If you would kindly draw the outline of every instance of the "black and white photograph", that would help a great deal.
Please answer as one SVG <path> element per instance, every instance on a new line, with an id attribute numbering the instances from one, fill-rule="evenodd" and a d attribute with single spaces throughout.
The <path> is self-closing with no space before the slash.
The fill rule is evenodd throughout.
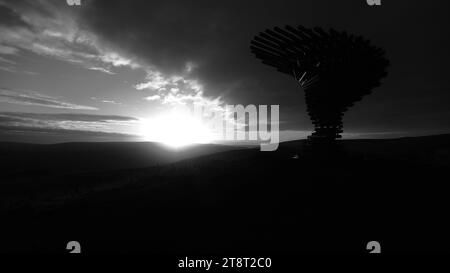
<path id="1" fill-rule="evenodd" d="M 191 1 L 169 0 L 0 0 L 0 254 L 35 254 L 73 256 L 128 254 L 147 259 L 172 272 L 245 272 L 269 272 L 298 265 L 303 257 L 326 254 L 365 257 L 412 254 L 448 254 L 448 190 L 450 162 L 450 5 L 449 1 L 363 0 Z"/>

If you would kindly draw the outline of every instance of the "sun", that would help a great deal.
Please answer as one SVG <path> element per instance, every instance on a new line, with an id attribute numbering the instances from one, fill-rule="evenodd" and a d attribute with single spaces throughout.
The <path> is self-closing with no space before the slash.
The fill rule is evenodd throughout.
<path id="1" fill-rule="evenodd" d="M 171 111 L 152 118 L 146 119 L 142 122 L 141 134 L 146 141 L 159 142 L 167 145 L 176 148 L 199 143 L 203 144 L 212 142 L 212 134 L 208 127 L 204 125 L 200 119 L 194 117 L 189 113 L 178 111 Z"/>

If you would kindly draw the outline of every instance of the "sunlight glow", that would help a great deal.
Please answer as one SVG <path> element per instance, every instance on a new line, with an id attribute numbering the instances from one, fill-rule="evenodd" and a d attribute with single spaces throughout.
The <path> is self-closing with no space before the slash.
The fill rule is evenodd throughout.
<path id="1" fill-rule="evenodd" d="M 175 148 L 197 143 L 210 143 L 212 139 L 212 134 L 208 128 L 203 124 L 201 120 L 194 117 L 189 113 L 174 110 L 158 116 L 154 118 L 147 119 L 142 123 L 141 134 L 146 141 L 153 141 L 162 143 Z"/>

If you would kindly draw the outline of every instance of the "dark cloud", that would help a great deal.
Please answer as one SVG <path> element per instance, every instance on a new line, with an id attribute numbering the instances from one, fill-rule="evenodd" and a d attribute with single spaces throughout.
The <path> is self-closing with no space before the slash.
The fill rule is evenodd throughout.
<path id="1" fill-rule="evenodd" d="M 264 29 L 287 24 L 330 27 L 363 35 L 377 45 L 385 48 L 392 65 L 389 69 L 389 76 L 377 90 L 346 115 L 348 127 L 356 127 L 360 125 L 382 127 L 390 122 L 389 118 L 401 112 L 404 117 L 420 114 L 419 109 L 412 109 L 407 105 L 407 101 L 415 101 L 417 96 L 428 98 L 440 97 L 442 101 L 450 102 L 448 72 L 446 65 L 450 59 L 448 48 L 450 44 L 449 31 L 448 1 L 427 2 L 423 1 L 385 1 L 381 7 L 369 7 L 364 0 L 352 1 L 333 1 L 329 0 L 303 1 L 134 1 L 92 0 L 83 7 L 82 24 L 103 39 L 166 73 L 179 73 L 189 61 L 199 65 L 191 74 L 205 84 L 205 95 L 222 96 L 228 104 L 280 104 L 281 118 L 288 124 L 297 124 L 297 128 L 307 128 L 310 123 L 306 117 L 303 93 L 293 80 L 262 65 L 250 54 L 248 47 L 253 36 Z M 435 107 L 428 104 L 422 110 L 426 112 L 448 112 L 447 104 L 440 103 Z M 405 117 L 403 127 L 419 129 L 420 125 Z M 380 117 L 371 120 L 377 124 L 363 123 L 367 115 Z M 386 104 L 397 106 L 387 109 Z M 448 115 L 443 115 L 441 119 L 447 119 Z"/>
<path id="2" fill-rule="evenodd" d="M 187 1 L 98 1 L 90 1 L 83 10 L 84 14 L 82 22 L 98 35 L 157 68 L 166 74 L 181 73 L 189 61 L 197 65 L 191 76 L 199 79 L 206 85 L 205 89 L 210 96 L 224 96 L 231 100 L 258 103 L 259 100 L 277 96 L 266 95 L 269 89 L 273 92 L 284 93 L 287 88 L 294 86 L 278 79 L 275 74 L 276 81 L 262 82 L 260 77 L 265 78 L 264 69 L 249 53 L 249 42 L 255 34 L 265 28 L 278 24 L 290 23 L 297 24 L 311 16 L 309 7 L 296 1 L 268 2 L 263 4 L 259 1 L 196 1 L 195 4 Z M 264 96 L 256 95 L 264 92 Z"/>
<path id="3" fill-rule="evenodd" d="M 450 1 L 437 0 L 432 3 L 425 1 L 384 1 L 381 7 L 369 7 L 364 0 L 344 1 L 320 0 L 264 1 L 183 1 L 163 0 L 157 1 L 83 0 L 81 7 L 69 7 L 64 1 L 52 0 L 35 1 L 31 0 L 15 1 L 0 0 L 0 22 L 8 31 L 0 39 L 0 51 L 10 54 L 26 51 L 67 61 L 77 61 L 85 67 L 109 73 L 116 73 L 109 68 L 125 66 L 137 68 L 136 63 L 149 65 L 164 76 L 163 81 L 173 74 L 182 74 L 187 79 L 197 80 L 203 87 L 202 94 L 212 100 L 220 96 L 226 104 L 280 104 L 281 130 L 310 130 L 311 124 L 305 110 L 304 94 L 293 79 L 261 64 L 249 51 L 249 42 L 254 36 L 264 29 L 287 24 L 296 25 L 330 27 L 362 35 L 371 40 L 373 44 L 384 48 L 392 64 L 388 76 L 374 93 L 357 104 L 345 116 L 345 129 L 387 131 L 399 130 L 412 131 L 428 130 L 432 127 L 446 131 L 450 122 L 450 91 L 447 64 L 450 60 L 449 17 L 447 13 Z M 0 91 L 0 102 L 74 110 L 96 110 L 97 108 L 67 102 L 60 98 L 54 98 L 38 94 Z M 94 37 L 89 43 L 75 44 L 71 39 L 75 33 L 90 34 L 82 37 Z M 154 92 L 141 97 L 159 98 L 161 102 L 167 101 L 167 94 Z M 22 29 L 21 41 L 17 42 L 15 25 Z M 135 86 L 145 86 L 148 75 L 146 80 L 130 83 Z M 0 70 L 18 73 L 10 67 L 2 65 Z M 55 117 L 47 116 L 48 121 L 58 122 Z M 85 122 L 102 123 L 98 120 L 81 120 Z M 182 89 L 178 94 L 191 95 L 191 89 L 184 94 Z M 37 40 L 41 41 L 40 47 L 33 44 Z M 31 24 L 35 29 L 30 31 L 27 24 Z M 192 70 L 186 73 L 188 63 Z M 29 117 L 34 120 L 44 120 L 37 117 Z M 109 100 L 101 100 L 106 103 L 114 103 Z M 352 75 L 348 75 L 348 81 L 352 80 Z"/>
<path id="4" fill-rule="evenodd" d="M 32 13 L 37 14 L 46 18 L 50 20 L 55 18 L 54 10 L 49 9 L 49 7 L 61 9 L 62 8 L 67 7 L 66 1 L 52 0 L 0 0 L 0 6 L 6 7 L 11 10 L 16 14 L 25 14 L 31 11 Z"/>
<path id="5" fill-rule="evenodd" d="M 25 21 L 24 22 L 18 13 L 17 13 L 13 10 L 5 6 L 1 5 L 1 1 L 0 3 L 0 18 L 1 18 L 0 22 L 0 26 L 3 25 L 11 27 L 17 26 L 22 27 L 30 27 Z"/>

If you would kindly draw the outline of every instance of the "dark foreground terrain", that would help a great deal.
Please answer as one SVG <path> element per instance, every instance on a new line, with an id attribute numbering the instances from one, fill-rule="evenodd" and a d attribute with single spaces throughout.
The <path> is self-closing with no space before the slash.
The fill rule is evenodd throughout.
<path id="1" fill-rule="evenodd" d="M 329 158 L 304 149 L 304 141 L 283 143 L 277 152 L 261 152 L 257 149 L 230 150 L 219 146 L 209 145 L 170 156 L 158 150 L 162 156 L 154 157 L 155 147 L 146 151 L 144 142 L 138 148 L 122 143 L 112 143 L 99 146 L 88 143 L 68 144 L 48 146 L 4 143 L 0 145 L 3 164 L 0 183 L 1 211 L 1 239 L 0 252 L 66 252 L 67 241 L 80 241 L 84 252 L 218 253 L 245 253 L 249 254 L 295 252 L 356 252 L 367 253 L 366 243 L 375 239 L 381 243 L 383 252 L 435 252 L 448 251 L 448 199 L 450 135 L 437 136 L 388 140 L 348 140 L 341 143 L 341 151 Z M 152 157 L 145 158 L 147 152 Z"/>

